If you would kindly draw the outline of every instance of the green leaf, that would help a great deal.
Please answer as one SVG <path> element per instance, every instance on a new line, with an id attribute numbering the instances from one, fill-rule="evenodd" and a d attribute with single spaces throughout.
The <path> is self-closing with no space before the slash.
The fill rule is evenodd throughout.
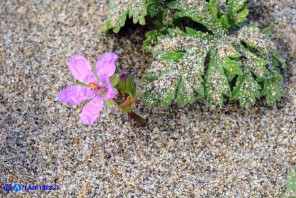
<path id="1" fill-rule="evenodd" d="M 197 48 L 195 47 L 197 43 L 201 46 L 206 44 L 204 39 L 206 34 L 188 34 L 179 30 L 175 30 L 173 31 L 169 30 L 169 34 L 159 36 L 155 41 L 155 46 L 150 46 L 154 56 L 154 60 L 149 70 L 149 76 L 144 76 L 145 95 L 144 99 L 149 104 L 155 105 L 159 100 L 161 105 L 166 107 L 175 101 L 182 106 L 186 104 L 191 103 L 198 97 L 200 98 L 204 96 L 202 75 L 204 71 L 204 62 L 209 47 Z M 178 52 L 179 50 L 183 50 L 183 52 Z"/>
<path id="2" fill-rule="evenodd" d="M 228 74 L 231 75 L 243 75 L 243 73 L 241 69 L 241 62 L 232 60 L 230 58 L 226 57 L 225 56 L 225 61 L 222 62 L 222 66 L 227 70 L 228 70 Z"/>
<path id="3" fill-rule="evenodd" d="M 265 67 L 268 63 L 267 61 L 261 58 L 250 52 L 246 51 L 244 54 L 247 58 L 243 63 L 244 67 L 247 68 L 251 69 L 251 70 L 257 77 L 260 82 L 262 79 L 266 79 L 270 78 L 270 73 L 266 67 Z"/>
<path id="4" fill-rule="evenodd" d="M 272 56 L 273 64 L 278 67 L 279 65 L 283 66 L 281 67 L 285 69 L 287 68 L 287 64 L 285 62 L 280 56 L 277 52 L 273 51 L 275 52 L 272 52 Z"/>
<path id="5" fill-rule="evenodd" d="M 147 9 L 146 0 L 138 0 L 130 1 L 118 0 L 113 3 L 110 6 L 109 12 L 105 24 L 101 30 L 105 32 L 111 29 L 117 34 L 120 30 L 125 24 L 127 17 L 132 19 L 134 24 L 138 23 L 142 25 L 145 25 L 146 21 L 145 22 L 145 17 L 147 14 Z"/>
<path id="6" fill-rule="evenodd" d="M 232 81 L 233 81 L 233 80 L 237 75 L 238 74 L 233 74 L 232 72 L 232 74 L 227 70 L 225 70 L 225 74 L 227 78 L 229 83 Z"/>
<path id="7" fill-rule="evenodd" d="M 226 15 L 222 15 L 220 19 L 220 21 L 222 25 L 223 28 L 226 29 L 230 28 L 229 20 L 228 19 Z"/>
<path id="8" fill-rule="evenodd" d="M 144 75 L 143 79 L 151 82 L 158 79 L 158 77 L 155 73 L 151 72 L 149 72 L 145 75 Z"/>
<path id="9" fill-rule="evenodd" d="M 165 0 L 147 0 L 148 14 L 152 17 L 156 16 L 163 8 L 164 6 Z"/>
<path id="10" fill-rule="evenodd" d="M 143 97 L 144 103 L 150 106 L 151 107 L 152 107 L 156 106 L 159 100 L 159 97 L 157 93 L 155 93 L 155 90 L 151 89 L 152 90 L 147 90 L 143 93 Z"/>
<path id="11" fill-rule="evenodd" d="M 241 106 L 248 108 L 254 104 L 263 95 L 269 105 L 280 99 L 280 85 L 281 77 L 278 66 L 285 68 L 286 64 L 276 52 L 275 46 L 268 37 L 265 30 L 261 31 L 258 27 L 247 25 L 243 26 L 249 12 L 246 0 L 229 0 L 225 1 L 215 0 L 198 0 L 194 1 L 180 0 L 113 0 L 104 30 L 112 30 L 117 33 L 124 26 L 127 19 L 131 18 L 134 23 L 145 24 L 145 17 L 149 15 L 155 29 L 147 33 L 143 46 L 146 52 L 152 53 L 153 59 L 151 66 L 147 69 L 148 73 L 143 77 L 144 101 L 153 106 L 159 103 L 166 107 L 175 102 L 182 106 L 191 103 L 200 98 L 206 98 L 207 104 L 212 107 L 222 105 L 226 97 L 240 101 Z M 118 83 L 116 78 L 111 78 L 112 83 L 127 92 L 135 94 L 135 86 Z M 132 87 L 131 91 L 126 89 Z"/>
<path id="12" fill-rule="evenodd" d="M 113 87 L 114 87 L 118 84 L 120 80 L 117 74 L 114 75 L 110 77 L 110 81 Z"/>
<path id="13" fill-rule="evenodd" d="M 153 105 L 157 102 L 154 101 L 160 101 L 161 105 L 165 107 L 169 105 L 175 100 L 177 95 L 177 102 L 181 105 L 187 104 L 192 102 L 195 98 L 192 97 L 193 92 L 199 93 L 202 88 L 202 82 L 198 76 L 202 74 L 202 67 L 198 67 L 197 62 L 188 62 L 188 58 L 184 58 L 178 63 L 171 61 L 154 61 L 152 67 L 154 69 L 150 70 L 156 75 L 158 75 L 157 79 L 153 81 L 147 81 L 145 84 L 145 95 L 144 99 L 148 104 Z M 179 78 L 180 74 L 177 72 L 181 71 L 184 73 L 183 78 L 180 82 Z M 161 72 L 158 72 L 161 68 L 169 68 Z M 205 57 L 204 55 L 203 61 Z"/>
<path id="14" fill-rule="evenodd" d="M 238 76 L 235 88 L 234 87 L 232 99 L 238 99 L 240 103 L 240 107 L 241 106 L 245 108 L 249 108 L 255 104 L 256 100 L 260 98 L 260 92 L 261 88 L 260 86 L 252 76 L 248 74 L 243 75 L 239 76 Z"/>
<path id="15" fill-rule="evenodd" d="M 185 53 L 181 52 L 178 52 L 168 51 L 166 52 L 159 52 L 157 53 L 160 59 L 162 59 L 166 61 L 177 61 L 177 62 L 181 60 L 184 56 Z"/>
<path id="16" fill-rule="evenodd" d="M 150 46 L 151 45 L 153 45 L 157 39 L 159 37 L 163 35 L 168 33 L 168 30 L 167 29 L 164 29 L 160 30 L 156 30 L 150 31 L 145 34 L 146 38 L 147 39 L 143 42 L 143 46 L 142 47 L 147 51 L 151 51 Z"/>
<path id="17" fill-rule="evenodd" d="M 236 14 L 234 18 L 235 23 L 237 24 L 241 23 L 245 21 L 249 13 L 249 9 L 244 9 L 244 10 Z"/>
<path id="18" fill-rule="evenodd" d="M 194 38 L 198 38 L 202 39 L 207 40 L 211 39 L 211 36 L 209 34 L 199 31 L 197 31 L 191 28 L 187 27 L 185 27 L 186 33 L 188 34 L 184 34 L 183 32 L 183 36 L 189 35 L 187 36 Z M 180 33 L 179 35 L 181 35 Z"/>
<path id="19" fill-rule="evenodd" d="M 221 31 L 223 28 L 222 22 L 225 22 L 224 19 L 220 20 L 217 15 L 218 11 L 217 4 L 216 0 L 211 0 L 208 2 L 204 1 L 200 0 L 202 1 L 195 1 L 184 3 L 186 2 L 178 1 L 173 1 L 167 4 L 170 9 L 178 10 L 174 16 L 175 19 L 186 17 L 190 18 L 190 19 L 203 25 L 211 31 L 215 33 Z"/>
<path id="20" fill-rule="evenodd" d="M 190 37 L 200 37 L 202 33 L 202 32 L 194 30 L 194 29 L 187 27 L 185 28 L 187 33 Z"/>
<path id="21" fill-rule="evenodd" d="M 262 54 L 258 51 L 243 46 L 242 42 L 249 39 L 250 33 L 252 31 L 257 35 L 262 35 L 257 32 L 257 28 L 248 27 L 244 33 L 242 29 L 236 35 L 232 36 L 224 34 L 221 36 L 213 36 L 187 27 L 185 33 L 179 29 L 168 29 L 162 34 L 154 33 L 153 43 L 147 46 L 152 53 L 154 57 L 151 68 L 149 70 L 149 75 L 144 76 L 144 83 L 146 98 L 150 99 L 153 98 L 155 102 L 151 104 L 155 105 L 159 102 L 164 106 L 168 106 L 170 103 L 175 102 L 182 106 L 193 103 L 197 99 L 205 97 L 207 104 L 211 107 L 222 106 L 226 96 L 234 100 L 239 100 L 242 107 L 248 108 L 254 104 L 261 96 L 265 96 L 268 104 L 272 103 L 280 98 L 279 78 L 274 78 L 272 73 L 276 70 L 270 61 L 274 53 Z M 277 93 L 274 97 L 270 94 L 273 92 L 268 91 L 271 86 L 274 86 Z M 207 54 L 210 52 L 209 64 L 205 65 Z M 261 81 L 265 89 L 260 94 L 261 86 L 257 83 Z M 258 46 L 264 48 L 263 43 L 268 41 L 264 38 Z M 256 43 L 258 38 L 252 38 Z M 253 78 L 252 73 L 255 75 Z"/>
<path id="22" fill-rule="evenodd" d="M 245 5 L 246 0 L 228 0 L 229 13 L 230 15 L 231 16 L 238 12 L 239 10 L 243 9 L 243 8 Z"/>
<path id="23" fill-rule="evenodd" d="M 250 10 L 246 9 L 246 3 L 245 5 L 246 0 L 228 0 L 227 2 L 228 8 L 227 12 L 228 20 L 230 24 L 231 27 L 235 27 L 240 25 L 239 24 L 245 21 L 248 15 L 249 11 Z"/>
<path id="24" fill-rule="evenodd" d="M 179 103 L 182 107 L 183 106 L 187 104 L 192 103 L 195 99 L 195 95 L 193 89 L 186 89 L 187 86 L 188 88 L 187 81 L 183 79 L 180 82 L 177 94 L 177 99 L 178 105 Z"/>
<path id="25" fill-rule="evenodd" d="M 241 55 L 239 52 L 236 51 L 234 52 L 233 53 L 228 55 L 228 57 L 232 59 L 236 59 L 242 56 Z"/>
<path id="26" fill-rule="evenodd" d="M 265 37 L 269 37 L 271 34 L 271 28 L 269 27 L 267 27 L 263 29 L 262 30 L 261 32 L 265 35 L 267 36 Z"/>
<path id="27" fill-rule="evenodd" d="M 269 54 L 271 51 L 275 51 L 275 47 L 273 43 L 269 40 L 265 38 L 267 37 L 263 34 L 261 32 L 259 28 L 255 26 L 245 26 L 238 31 L 238 39 L 245 43 L 248 46 L 258 51 L 263 55 Z"/>
<path id="28" fill-rule="evenodd" d="M 207 104 L 212 108 L 216 106 L 218 106 L 222 107 L 224 100 L 224 95 L 230 97 L 231 97 L 231 91 L 230 86 L 229 86 L 227 77 L 226 77 L 222 67 L 223 67 L 221 61 L 220 63 L 218 59 L 216 50 L 211 50 L 210 58 L 210 62 L 208 68 L 205 78 L 205 82 L 206 100 Z"/>
<path id="29" fill-rule="evenodd" d="M 160 73 L 158 74 L 158 78 L 153 81 L 145 81 L 144 102 L 149 105 L 153 106 L 157 104 L 160 100 L 160 104 L 165 107 L 169 106 L 172 101 L 175 97 L 175 93 L 179 82 L 179 77 L 175 75 L 174 76 L 174 71 L 172 68 L 168 68 L 161 71 L 160 72 L 160 68 L 156 68 Z M 177 64 L 172 61 L 168 61 L 170 62 L 161 62 L 157 63 L 158 67 L 163 65 L 164 64 L 168 64 L 175 65 Z M 171 78 L 169 79 L 165 77 L 167 76 L 171 76 Z M 157 73 L 157 71 L 154 72 Z"/>
<path id="30" fill-rule="evenodd" d="M 274 104 L 277 100 L 280 100 L 281 96 L 281 86 L 279 81 L 282 80 L 282 76 L 276 71 L 274 71 L 274 72 L 271 79 L 268 79 L 264 81 L 264 85 L 262 93 L 262 96 L 265 96 L 267 104 L 270 105 Z"/>
<path id="31" fill-rule="evenodd" d="M 118 89 L 123 93 L 127 93 L 133 96 L 137 95 L 136 94 L 136 85 L 131 77 L 129 77 L 125 80 L 123 80 L 119 81 L 119 82 L 116 87 Z"/>
<path id="32" fill-rule="evenodd" d="M 162 94 L 164 95 L 161 95 L 161 105 L 164 107 L 168 107 L 172 102 L 175 98 L 177 87 L 178 82 L 177 81 L 176 85 L 171 85 L 173 86 L 169 89 L 167 89 L 167 91 Z"/>

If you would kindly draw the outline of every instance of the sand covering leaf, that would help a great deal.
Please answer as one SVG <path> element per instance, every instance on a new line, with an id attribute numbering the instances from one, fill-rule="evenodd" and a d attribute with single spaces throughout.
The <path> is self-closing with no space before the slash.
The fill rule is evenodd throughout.
<path id="1" fill-rule="evenodd" d="M 204 98 L 207 104 L 212 108 L 222 106 L 226 100 L 238 100 L 242 107 L 248 108 L 255 104 L 258 99 L 265 96 L 266 102 L 269 106 L 281 98 L 281 83 L 282 78 L 280 68 L 285 68 L 285 63 L 276 52 L 275 47 L 266 34 L 257 27 L 246 24 L 246 18 L 249 12 L 245 0 L 231 0 L 223 2 L 216 0 L 174 0 L 146 0 L 126 1 L 118 0 L 116 6 L 110 8 L 112 13 L 107 20 L 107 29 L 112 29 L 117 33 L 125 22 L 127 16 L 133 19 L 133 23 L 145 24 L 145 18 L 150 17 L 155 25 L 155 29 L 146 33 L 146 39 L 142 47 L 147 51 L 153 54 L 153 61 L 146 74 L 143 78 L 143 97 L 145 102 L 151 106 L 160 103 L 164 108 L 173 103 L 177 103 L 182 106 L 192 103 L 198 99 Z M 119 9 L 120 2 L 128 9 Z"/>

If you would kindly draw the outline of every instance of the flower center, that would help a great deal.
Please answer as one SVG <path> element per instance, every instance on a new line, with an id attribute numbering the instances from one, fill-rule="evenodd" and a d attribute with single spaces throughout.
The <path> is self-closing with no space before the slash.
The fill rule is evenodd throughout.
<path id="1" fill-rule="evenodd" d="M 99 88 L 99 87 L 95 82 L 91 82 L 90 84 L 89 82 L 89 86 L 91 90 L 98 90 Z"/>

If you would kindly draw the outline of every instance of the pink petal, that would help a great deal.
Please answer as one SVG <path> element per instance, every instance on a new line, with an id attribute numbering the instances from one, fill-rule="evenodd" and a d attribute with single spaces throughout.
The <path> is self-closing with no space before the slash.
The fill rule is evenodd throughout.
<path id="1" fill-rule="evenodd" d="M 89 61 L 84 58 L 83 56 L 79 55 L 74 55 L 67 63 L 71 72 L 74 76 L 77 79 L 82 82 L 87 83 L 89 83 L 85 81 L 85 80 L 87 76 L 91 75 L 95 76 L 94 75 L 91 70 L 91 67 Z"/>
<path id="2" fill-rule="evenodd" d="M 107 86 L 106 94 L 105 99 L 107 100 L 111 99 L 115 97 L 115 90 L 112 85 L 109 79 L 110 78 L 105 75 L 101 76 L 99 76 L 100 79 L 103 85 Z"/>
<path id="3" fill-rule="evenodd" d="M 90 99 L 96 94 L 96 91 L 93 91 L 91 90 L 87 87 L 85 87 L 77 85 L 73 85 L 65 89 L 59 94 L 58 98 L 61 102 L 65 102 L 73 105 L 78 104 L 85 100 Z"/>
<path id="4" fill-rule="evenodd" d="M 85 83 L 88 85 L 89 85 L 89 83 L 93 82 L 97 84 L 97 80 L 96 76 L 92 73 L 91 73 L 85 77 L 84 82 Z"/>
<path id="5" fill-rule="evenodd" d="M 101 111 L 104 106 L 104 102 L 102 97 L 95 97 L 95 98 L 85 105 L 82 111 L 81 115 L 81 119 L 83 124 L 93 125 L 95 121 L 98 117 Z"/>
<path id="6" fill-rule="evenodd" d="M 98 76 L 104 75 L 108 75 L 106 76 L 110 77 L 115 73 L 116 67 L 115 63 L 118 57 L 118 55 L 114 53 L 105 53 L 101 55 L 101 57 L 97 60 L 96 65 L 96 71 Z"/>

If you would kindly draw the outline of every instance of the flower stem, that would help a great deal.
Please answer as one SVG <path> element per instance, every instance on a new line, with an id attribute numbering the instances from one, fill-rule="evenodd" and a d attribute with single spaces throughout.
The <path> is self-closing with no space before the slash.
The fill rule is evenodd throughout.
<path id="1" fill-rule="evenodd" d="M 136 113 L 132 111 L 128 112 L 129 117 L 131 118 L 142 126 L 144 126 L 148 123 L 148 119 L 147 118 L 145 119 Z"/>
<path id="2" fill-rule="evenodd" d="M 118 105 L 120 105 L 120 101 L 118 99 L 114 98 L 113 97 L 113 101 Z"/>
<path id="3" fill-rule="evenodd" d="M 127 114 L 128 112 L 128 116 L 132 119 L 138 123 L 142 126 L 144 126 L 148 123 L 148 119 L 146 117 L 146 119 L 142 117 L 136 113 L 132 111 L 131 111 L 130 107 L 128 110 L 123 108 L 121 109 L 124 110 Z M 120 101 L 115 98 L 113 98 L 113 100 L 118 106 L 120 105 Z"/>

